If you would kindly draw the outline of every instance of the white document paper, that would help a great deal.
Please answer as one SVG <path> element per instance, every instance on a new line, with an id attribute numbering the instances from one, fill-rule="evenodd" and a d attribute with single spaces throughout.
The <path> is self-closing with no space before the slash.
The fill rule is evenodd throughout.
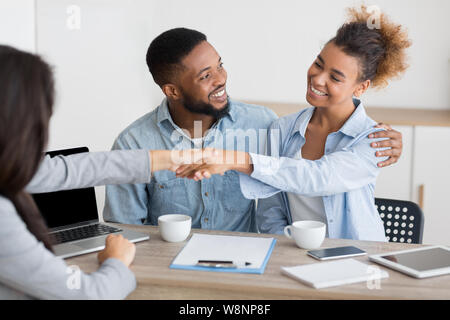
<path id="1" fill-rule="evenodd" d="M 274 238 L 252 237 L 230 236 L 203 234 L 194 233 L 183 249 L 173 261 L 173 265 L 195 266 L 199 260 L 226 260 L 240 262 L 251 262 L 248 268 L 257 269 L 262 267 L 273 244 Z"/>
<path id="2" fill-rule="evenodd" d="M 322 288 L 366 281 L 372 285 L 376 285 L 375 281 L 389 277 L 389 275 L 386 271 L 382 270 L 376 266 L 366 264 L 354 259 L 346 259 L 328 262 L 321 262 L 297 266 L 291 267 L 281 267 L 282 273 L 301 282 L 318 289 Z"/>

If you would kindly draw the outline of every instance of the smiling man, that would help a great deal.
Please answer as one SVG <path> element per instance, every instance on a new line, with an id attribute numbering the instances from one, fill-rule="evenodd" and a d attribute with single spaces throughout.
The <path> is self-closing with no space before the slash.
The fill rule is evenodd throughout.
<path id="1" fill-rule="evenodd" d="M 157 108 L 134 122 L 120 134 L 113 145 L 113 149 L 181 149 L 204 148 L 231 149 L 248 152 L 262 151 L 268 127 L 277 118 L 274 112 L 265 107 L 246 104 L 229 99 L 226 88 L 227 74 L 221 57 L 207 40 L 206 36 L 198 31 L 182 28 L 178 28 L 164 32 L 152 41 L 147 52 L 147 64 L 155 82 L 162 88 L 165 98 Z M 176 178 L 175 173 L 168 171 L 155 172 L 149 184 L 121 185 L 107 186 L 105 208 L 103 214 L 105 221 L 109 221 L 134 224 L 148 224 L 157 225 L 158 216 L 166 214 L 186 214 L 192 216 L 192 228 L 198 228 L 235 231 L 256 231 L 255 218 L 255 201 L 247 199 L 241 193 L 238 174 L 231 170 L 223 176 L 215 176 L 210 179 L 199 181 Z M 383 155 L 392 156 L 390 163 L 396 162 L 401 151 L 401 135 L 394 131 L 388 131 L 386 135 L 392 139 L 382 146 L 392 147 Z"/>
<path id="2" fill-rule="evenodd" d="M 147 64 L 155 82 L 162 88 L 165 98 L 157 108 L 134 122 L 120 134 L 113 145 L 113 149 L 186 149 L 207 147 L 234 148 L 237 135 L 235 129 L 257 132 L 261 129 L 265 131 L 277 117 L 274 112 L 264 107 L 249 105 L 230 100 L 226 90 L 227 74 L 220 56 L 202 33 L 184 28 L 178 28 L 164 32 L 152 41 L 148 49 L 146 58 Z M 150 184 L 121 185 L 111 186 L 106 189 L 106 202 L 103 216 L 105 220 L 125 223 L 157 225 L 158 216 L 166 214 L 186 214 L 192 216 L 192 227 L 197 228 L 243 231 L 255 231 L 255 201 L 244 198 L 239 187 L 239 176 L 234 172 L 207 181 L 199 182 L 176 178 L 175 173 L 168 171 L 155 172 Z M 239 150 L 249 150 L 244 146 L 240 146 Z"/>

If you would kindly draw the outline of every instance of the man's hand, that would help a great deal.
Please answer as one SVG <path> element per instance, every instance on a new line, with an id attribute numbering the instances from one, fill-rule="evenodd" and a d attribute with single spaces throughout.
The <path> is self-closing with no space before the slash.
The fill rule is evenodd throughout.
<path id="1" fill-rule="evenodd" d="M 388 166 L 397 162 L 401 155 L 403 146 L 402 143 L 402 134 L 397 131 L 392 129 L 390 125 L 381 123 L 380 123 L 375 126 L 377 128 L 383 128 L 387 131 L 381 131 L 373 133 L 368 136 L 370 138 L 390 138 L 387 140 L 371 143 L 371 147 L 376 148 L 392 148 L 385 150 L 376 152 L 376 157 L 381 157 L 388 156 L 389 158 L 385 161 L 378 163 L 378 167 L 384 167 Z"/>

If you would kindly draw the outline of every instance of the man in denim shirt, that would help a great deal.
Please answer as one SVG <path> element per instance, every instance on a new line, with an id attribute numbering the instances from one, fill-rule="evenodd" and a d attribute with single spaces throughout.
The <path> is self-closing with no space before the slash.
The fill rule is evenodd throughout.
<path id="1" fill-rule="evenodd" d="M 272 111 L 264 107 L 245 104 L 229 99 L 226 90 L 227 75 L 220 57 L 214 48 L 207 42 L 204 34 L 193 30 L 178 28 L 164 32 L 151 43 L 147 53 L 147 64 L 156 83 L 160 86 L 166 97 L 157 108 L 134 122 L 120 134 L 113 145 L 113 149 L 180 149 L 203 148 L 231 149 L 256 153 L 263 153 L 268 126 L 278 117 Z M 176 178 L 173 172 L 161 171 L 154 174 L 149 184 L 117 185 L 106 187 L 106 201 L 103 216 L 106 221 L 134 224 L 148 224 L 157 225 L 158 216 L 166 214 L 186 214 L 192 216 L 192 227 L 197 228 L 236 231 L 256 231 L 255 216 L 255 201 L 247 199 L 241 193 L 238 173 L 231 171 L 222 176 L 218 176 L 198 182 L 191 180 Z M 401 140 L 393 132 L 390 155 L 395 156 L 401 154 Z M 396 162 L 397 157 L 393 157 L 391 161 Z"/>

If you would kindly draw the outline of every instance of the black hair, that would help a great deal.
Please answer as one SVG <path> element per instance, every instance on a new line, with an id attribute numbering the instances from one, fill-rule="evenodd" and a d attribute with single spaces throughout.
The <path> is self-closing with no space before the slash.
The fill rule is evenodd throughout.
<path id="1" fill-rule="evenodd" d="M 181 60 L 186 56 L 200 43 L 207 40 L 207 36 L 198 31 L 185 28 L 176 28 L 164 32 L 154 39 L 149 46 L 146 56 L 146 60 L 149 70 L 152 75 L 155 82 L 161 87 L 165 84 L 173 82 L 177 72 L 182 68 Z"/>

